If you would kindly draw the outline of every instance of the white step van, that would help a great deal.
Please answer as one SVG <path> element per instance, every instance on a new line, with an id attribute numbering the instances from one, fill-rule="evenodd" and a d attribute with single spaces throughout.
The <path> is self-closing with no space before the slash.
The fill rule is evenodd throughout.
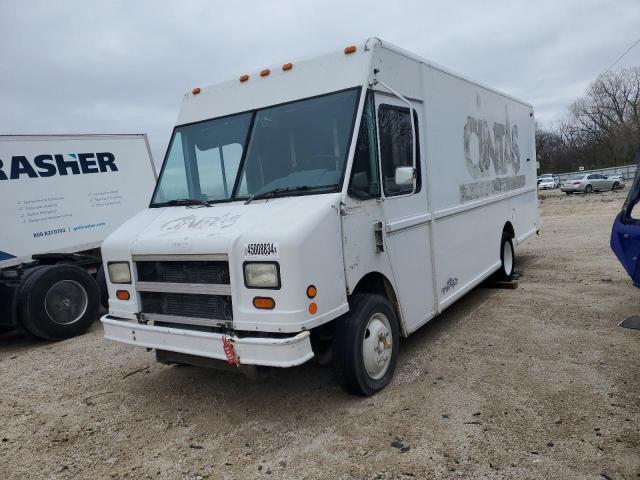
<path id="1" fill-rule="evenodd" d="M 375 38 L 314 59 L 268 67 L 216 85 L 196 89 L 186 94 L 150 206 L 111 235 L 103 244 L 104 263 L 109 273 L 109 314 L 102 318 L 106 338 L 156 350 L 157 361 L 207 366 L 235 365 L 254 373 L 262 367 L 293 367 L 312 359 L 333 360 L 339 383 L 348 391 L 369 396 L 387 385 L 394 374 L 400 336 L 408 336 L 492 274 L 509 280 L 514 270 L 514 248 L 538 229 L 533 107 L 468 79 Z"/>
<path id="2" fill-rule="evenodd" d="M 156 175 L 146 135 L 38 135 L 0 136 L 0 215 L 2 219 L 0 230 L 0 330 L 21 328 L 36 337 L 45 340 L 59 340 L 83 333 L 99 316 L 100 303 L 106 304 L 108 296 L 100 251 L 101 242 L 125 221 L 147 206 L 156 182 Z"/>

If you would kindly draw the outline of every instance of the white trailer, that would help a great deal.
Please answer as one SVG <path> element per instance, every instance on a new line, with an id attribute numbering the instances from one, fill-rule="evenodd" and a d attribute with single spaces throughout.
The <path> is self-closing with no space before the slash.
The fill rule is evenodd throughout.
<path id="1" fill-rule="evenodd" d="M 109 314 L 102 318 L 107 339 L 154 349 L 160 362 L 215 366 L 227 363 L 255 371 L 259 367 L 292 367 L 312 359 L 332 359 L 340 384 L 348 391 L 369 396 L 387 385 L 394 372 L 400 336 L 408 336 L 492 274 L 508 280 L 514 272 L 514 248 L 538 230 L 533 107 L 374 38 L 314 59 L 268 67 L 216 85 L 191 90 L 185 96 L 150 207 L 125 224 L 105 241 L 102 254 L 109 271 Z"/>
<path id="2" fill-rule="evenodd" d="M 103 240 L 127 219 L 147 206 L 155 184 L 156 176 L 146 135 L 26 135 L 22 136 L 0 136 L 0 216 L 3 220 L 0 235 L 0 328 L 20 327 L 39 338 L 53 341 L 83 333 L 98 316 L 101 293 L 106 303 L 106 284 L 101 264 L 100 248 Z"/>

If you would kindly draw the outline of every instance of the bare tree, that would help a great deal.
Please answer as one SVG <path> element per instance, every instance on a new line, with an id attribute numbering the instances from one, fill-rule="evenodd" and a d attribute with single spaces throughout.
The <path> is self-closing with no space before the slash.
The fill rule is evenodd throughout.
<path id="1" fill-rule="evenodd" d="M 558 172 L 576 169 L 579 166 L 594 168 L 626 164 L 631 163 L 635 149 L 640 145 L 640 66 L 603 73 L 587 89 L 584 97 L 578 99 L 570 107 L 567 117 L 560 121 L 556 127 L 548 131 L 542 131 L 539 135 L 546 143 L 545 160 L 549 170 Z M 549 149 L 550 138 L 554 139 L 554 149 Z"/>

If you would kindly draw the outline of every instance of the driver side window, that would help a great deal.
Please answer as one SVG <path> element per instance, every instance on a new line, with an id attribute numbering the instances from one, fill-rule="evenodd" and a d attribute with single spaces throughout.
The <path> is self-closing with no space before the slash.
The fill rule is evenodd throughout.
<path id="1" fill-rule="evenodd" d="M 387 197 L 410 194 L 413 190 L 413 185 L 398 185 L 395 181 L 396 167 L 409 167 L 413 165 L 413 138 L 418 138 L 417 132 L 419 132 L 417 114 L 413 111 L 415 131 L 416 135 L 412 135 L 409 108 L 383 104 L 378 107 L 378 117 L 380 144 L 382 175 L 384 192 Z M 419 192 L 421 187 L 420 156 L 419 142 L 416 142 L 416 184 L 415 193 Z"/>
<path id="2" fill-rule="evenodd" d="M 354 155 L 350 183 L 348 191 L 350 195 L 361 200 L 372 198 L 376 198 L 380 196 L 379 167 L 378 169 L 377 149 L 374 100 L 372 91 L 368 91 L 365 101 L 365 105 L 363 111 Z"/>

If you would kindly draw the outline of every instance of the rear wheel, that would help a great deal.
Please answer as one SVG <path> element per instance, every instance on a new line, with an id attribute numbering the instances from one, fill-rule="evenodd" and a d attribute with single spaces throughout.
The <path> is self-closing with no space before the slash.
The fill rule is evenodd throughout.
<path id="1" fill-rule="evenodd" d="M 593 192 L 593 188 L 592 185 L 589 184 L 588 186 L 587 184 L 584 190 L 585 193 L 589 194 Z"/>
<path id="2" fill-rule="evenodd" d="M 513 277 L 515 266 L 515 256 L 511 234 L 503 231 L 501 241 L 500 252 L 501 266 L 497 273 L 498 280 L 509 281 L 513 279 Z"/>
<path id="3" fill-rule="evenodd" d="M 612 186 L 612 190 L 614 191 L 618 189 L 619 188 L 619 184 L 618 182 L 614 182 Z"/>
<path id="4" fill-rule="evenodd" d="M 394 311 L 387 299 L 379 295 L 369 294 L 353 295 L 350 301 L 350 312 L 337 320 L 334 342 L 334 366 L 339 384 L 345 391 L 359 395 L 370 396 L 384 388 L 390 381 L 393 376 L 397 359 L 399 346 L 399 331 L 398 322 Z"/>
<path id="5" fill-rule="evenodd" d="M 71 265 L 54 265 L 40 268 L 27 277 L 22 284 L 19 293 L 19 304 L 18 308 L 20 321 L 25 330 L 38 338 L 46 340 L 59 340 L 72 337 L 85 332 L 97 317 L 99 306 L 99 296 L 98 287 L 94 279 L 84 269 Z"/>

